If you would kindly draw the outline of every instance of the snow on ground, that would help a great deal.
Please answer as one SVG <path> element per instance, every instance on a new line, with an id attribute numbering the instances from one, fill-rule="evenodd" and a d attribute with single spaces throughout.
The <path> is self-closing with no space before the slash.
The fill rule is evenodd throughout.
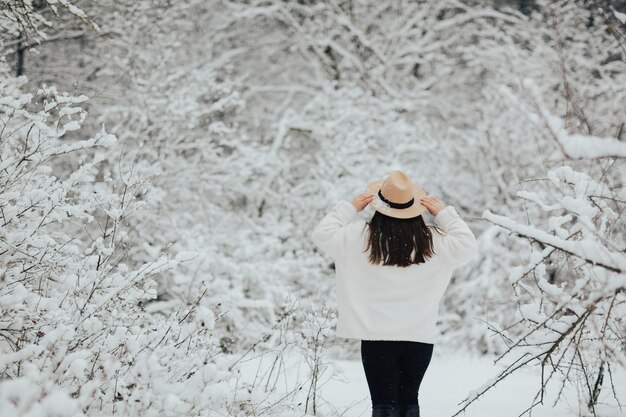
<path id="1" fill-rule="evenodd" d="M 458 404 L 466 397 L 467 393 L 478 388 L 487 380 L 495 376 L 504 367 L 501 363 L 493 364 L 495 357 L 477 357 L 464 352 L 450 350 L 441 345 L 435 345 L 434 354 L 420 389 L 420 405 L 422 417 L 449 417 L 460 408 Z M 318 416 L 371 417 L 371 404 L 364 372 L 360 360 L 333 360 L 331 365 L 323 369 L 319 383 L 321 396 L 318 400 Z M 540 367 L 522 370 L 489 391 L 458 416 L 465 417 L 516 417 L 529 406 L 540 384 Z M 576 389 L 570 386 L 565 387 L 563 396 L 568 400 L 552 407 L 552 402 L 561 383 L 550 384 L 544 403 L 533 410 L 531 417 L 578 417 Z M 278 389 L 284 389 L 286 383 L 293 390 L 295 380 L 304 380 L 308 374 L 308 366 L 296 352 L 285 356 L 287 375 L 280 375 Z M 608 375 L 604 381 L 597 417 L 626 417 L 626 404 L 620 410 L 610 392 Z M 264 373 L 258 369 L 268 369 L 272 365 L 273 354 L 264 354 L 245 364 L 245 375 L 258 378 Z M 626 385 L 626 369 L 620 368 L 614 372 L 614 382 L 618 397 Z M 301 391 L 299 401 L 305 398 L 309 386 L 308 382 Z M 302 416 L 302 411 L 292 416 Z"/>

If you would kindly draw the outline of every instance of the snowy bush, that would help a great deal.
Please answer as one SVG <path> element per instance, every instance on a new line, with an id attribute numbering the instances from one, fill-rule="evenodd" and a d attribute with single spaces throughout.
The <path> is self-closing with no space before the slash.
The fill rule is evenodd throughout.
<path id="1" fill-rule="evenodd" d="M 483 214 L 485 219 L 529 241 L 526 263 L 511 271 L 509 279 L 515 290 L 518 307 L 514 323 L 504 329 L 493 327 L 509 347 L 498 359 L 510 355 L 515 356 L 508 367 L 469 396 L 463 409 L 494 385 L 524 366 L 540 364 L 542 378 L 540 388 L 527 411 L 544 402 L 544 392 L 550 380 L 560 377 L 562 389 L 567 383 L 580 387 L 580 409 L 594 413 L 603 387 L 620 402 L 611 371 L 626 366 L 626 339 L 624 333 L 626 306 L 626 256 L 622 248 L 626 246 L 623 206 L 626 197 L 618 185 L 626 179 L 621 171 L 611 169 L 624 155 L 624 144 L 614 138 L 604 138 L 568 133 L 562 120 L 550 113 L 533 83 L 527 80 L 524 86 L 530 91 L 528 103 L 512 98 L 532 123 L 540 124 L 545 133 L 551 136 L 570 164 L 583 157 L 594 164 L 587 164 L 598 180 L 566 163 L 548 170 L 546 177 L 533 182 L 533 187 L 518 192 L 518 196 L 533 206 L 528 208 L 523 223 L 487 209 Z"/>
<path id="2" fill-rule="evenodd" d="M 0 115 L 3 129 L 0 135 L 0 210 L 2 222 L 0 242 L 0 306 L 2 318 L 0 348 L 0 407 L 2 416 L 59 415 L 75 416 L 84 413 L 90 415 L 134 414 L 150 405 L 153 415 L 167 415 L 182 409 L 192 409 L 195 401 L 177 381 L 192 377 L 204 385 L 223 377 L 219 372 L 194 372 L 206 366 L 210 340 L 191 337 L 203 329 L 210 329 L 213 323 L 210 313 L 202 324 L 185 322 L 191 312 L 181 312 L 161 319 L 148 313 L 143 306 L 156 297 L 155 277 L 176 265 L 177 261 L 163 256 L 134 267 L 127 257 L 129 234 L 137 215 L 148 203 L 144 198 L 150 185 L 130 171 L 114 179 L 110 172 L 97 172 L 104 155 L 99 149 L 113 146 L 117 139 L 104 131 L 90 139 L 73 141 L 66 139 L 70 132 L 78 132 L 86 114 L 80 106 L 87 98 L 58 93 L 54 87 L 43 86 L 33 95 L 19 91 L 26 79 L 3 79 L 0 95 Z M 181 340 L 192 346 L 192 340 L 203 348 L 197 356 L 190 357 L 177 347 Z M 219 403 L 210 396 L 204 396 L 202 405 Z M 65 163 L 72 168 L 61 170 Z"/>
<path id="3" fill-rule="evenodd" d="M 121 142 L 103 130 L 91 139 L 79 140 L 85 131 L 87 97 L 63 94 L 45 84 L 32 95 L 19 92 L 28 80 L 3 77 L 2 112 L 0 207 L 4 216 L 0 256 L 0 305 L 2 317 L 0 352 L 0 413 L 4 416 L 69 415 L 163 415 L 198 414 L 213 410 L 234 415 L 276 415 L 281 402 L 292 409 L 275 387 L 239 384 L 239 360 L 227 357 L 235 350 L 268 342 L 282 346 L 307 347 L 292 324 L 307 319 L 280 305 L 287 293 L 278 282 L 267 289 L 255 278 L 298 271 L 296 259 L 287 257 L 283 264 L 272 259 L 282 255 L 281 239 L 262 229 L 274 227 L 274 216 L 253 235 L 236 223 L 249 224 L 242 216 L 225 211 L 235 204 L 241 212 L 258 210 L 247 199 L 249 187 L 240 176 L 223 174 L 231 162 L 241 165 L 244 178 L 250 169 L 271 172 L 271 167 L 242 144 L 231 143 L 231 128 L 219 120 L 221 114 L 238 108 L 237 93 L 211 82 L 204 91 L 195 87 L 212 69 L 194 71 L 180 80 L 177 100 L 169 91 L 164 91 L 172 106 L 163 109 L 162 100 L 147 101 L 154 111 L 166 115 L 145 143 L 139 134 Z M 264 245 L 241 246 L 236 243 L 268 237 L 278 252 L 270 258 Z M 190 131 L 182 140 L 174 139 L 182 116 L 189 118 Z M 206 102 L 207 107 L 191 113 L 178 106 L 194 95 L 194 107 Z M 289 322 L 284 339 L 271 333 L 281 322 Z M 203 126 L 208 130 L 199 136 L 193 129 Z M 257 399 L 255 408 L 248 407 L 252 398 Z M 129 115 L 119 108 L 121 117 Z"/>

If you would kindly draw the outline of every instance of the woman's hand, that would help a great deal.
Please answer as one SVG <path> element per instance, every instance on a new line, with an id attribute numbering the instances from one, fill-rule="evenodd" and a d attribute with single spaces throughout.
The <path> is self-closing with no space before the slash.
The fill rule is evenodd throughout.
<path id="1" fill-rule="evenodd" d="M 444 208 L 445 208 L 445 205 L 435 197 L 433 196 L 425 196 L 420 199 L 421 204 L 426 207 L 431 214 L 431 215 L 435 216 L 438 212 Z"/>
<path id="2" fill-rule="evenodd" d="M 373 194 L 367 193 L 362 193 L 357 196 L 351 202 L 358 212 L 359 212 L 365 208 L 372 200 L 374 196 Z"/>

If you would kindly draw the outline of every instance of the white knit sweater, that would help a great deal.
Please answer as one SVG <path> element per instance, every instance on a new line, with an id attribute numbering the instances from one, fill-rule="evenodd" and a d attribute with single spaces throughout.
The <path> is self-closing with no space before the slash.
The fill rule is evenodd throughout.
<path id="1" fill-rule="evenodd" d="M 342 200 L 324 217 L 312 232 L 311 238 L 318 247 L 335 261 L 337 300 L 338 307 L 336 336 L 366 340 L 401 340 L 434 343 L 438 335 L 436 324 L 438 315 L 439 303 L 449 283 L 454 268 L 465 262 L 476 252 L 477 246 L 475 237 L 465 222 L 461 219 L 453 206 L 447 206 L 434 217 L 436 224 L 447 233 L 443 236 L 432 230 L 434 256 L 421 264 L 413 264 L 408 267 L 373 265 L 368 262 L 366 253 L 362 253 L 366 246 L 366 222 L 358 214 L 357 210 L 350 202 Z"/>

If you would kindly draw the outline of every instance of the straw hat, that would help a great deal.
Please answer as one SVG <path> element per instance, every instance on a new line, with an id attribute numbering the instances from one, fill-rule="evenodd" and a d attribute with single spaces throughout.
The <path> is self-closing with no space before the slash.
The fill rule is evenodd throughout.
<path id="1" fill-rule="evenodd" d="M 396 218 L 404 219 L 416 217 L 422 214 L 426 207 L 421 204 L 420 198 L 427 195 L 422 188 L 412 182 L 409 176 L 398 170 L 394 170 L 385 178 L 374 181 L 367 185 L 366 191 L 375 195 L 369 204 L 377 211 L 388 216 Z"/>

